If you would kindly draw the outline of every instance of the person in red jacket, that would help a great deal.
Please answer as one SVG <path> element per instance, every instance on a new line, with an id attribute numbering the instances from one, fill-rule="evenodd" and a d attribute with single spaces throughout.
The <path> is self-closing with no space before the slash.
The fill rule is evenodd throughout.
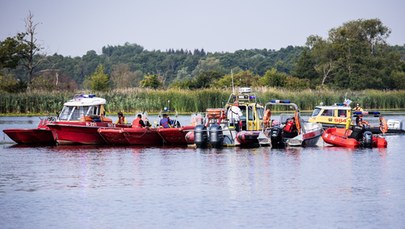
<path id="1" fill-rule="evenodd" d="M 140 128 L 145 127 L 145 125 L 142 119 L 142 115 L 140 114 L 138 114 L 136 119 L 132 122 L 132 128 Z"/>

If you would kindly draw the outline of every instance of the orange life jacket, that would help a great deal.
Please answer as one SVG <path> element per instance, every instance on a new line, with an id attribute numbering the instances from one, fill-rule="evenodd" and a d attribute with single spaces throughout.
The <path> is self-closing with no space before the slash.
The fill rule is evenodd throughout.
<path id="1" fill-rule="evenodd" d="M 139 118 L 136 118 L 132 123 L 132 127 L 135 128 L 142 128 L 143 127 L 141 123 L 139 122 L 143 119 Z"/>

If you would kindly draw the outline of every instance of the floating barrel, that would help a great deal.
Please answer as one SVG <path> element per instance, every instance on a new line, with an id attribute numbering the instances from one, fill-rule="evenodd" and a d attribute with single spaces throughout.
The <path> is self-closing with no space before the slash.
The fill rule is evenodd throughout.
<path id="1" fill-rule="evenodd" d="M 194 129 L 194 143 L 196 144 L 197 148 L 205 148 L 207 147 L 208 139 L 208 135 L 206 126 L 202 125 L 197 125 Z"/>
<path id="2" fill-rule="evenodd" d="M 222 128 L 220 125 L 216 124 L 212 124 L 209 129 L 209 142 L 213 148 L 219 148 L 223 147 L 223 143 L 224 139 Z"/>

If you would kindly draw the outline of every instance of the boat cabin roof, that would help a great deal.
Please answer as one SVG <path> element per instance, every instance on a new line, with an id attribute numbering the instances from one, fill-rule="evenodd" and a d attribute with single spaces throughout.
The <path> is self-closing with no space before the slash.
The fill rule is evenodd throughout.
<path id="1" fill-rule="evenodd" d="M 351 107 L 350 106 L 338 105 L 332 105 L 330 106 L 316 106 L 315 109 L 328 109 L 343 110 L 351 110 Z"/>
<path id="2" fill-rule="evenodd" d="M 64 106 L 94 106 L 106 104 L 106 100 L 102 98 L 98 97 L 97 97 L 93 94 L 82 94 L 74 96 L 74 98 L 65 103 L 64 102 Z"/>

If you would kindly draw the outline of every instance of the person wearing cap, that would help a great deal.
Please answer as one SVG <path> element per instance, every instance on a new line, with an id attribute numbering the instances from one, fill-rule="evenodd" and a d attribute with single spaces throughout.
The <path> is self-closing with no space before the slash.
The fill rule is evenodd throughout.
<path id="1" fill-rule="evenodd" d="M 173 124 L 168 115 L 167 114 L 163 114 L 163 118 L 160 121 L 160 126 L 162 126 L 164 128 L 171 128 Z"/>
<path id="2" fill-rule="evenodd" d="M 127 122 L 125 117 L 122 112 L 118 112 L 118 119 L 116 123 L 117 124 L 126 124 Z"/>

